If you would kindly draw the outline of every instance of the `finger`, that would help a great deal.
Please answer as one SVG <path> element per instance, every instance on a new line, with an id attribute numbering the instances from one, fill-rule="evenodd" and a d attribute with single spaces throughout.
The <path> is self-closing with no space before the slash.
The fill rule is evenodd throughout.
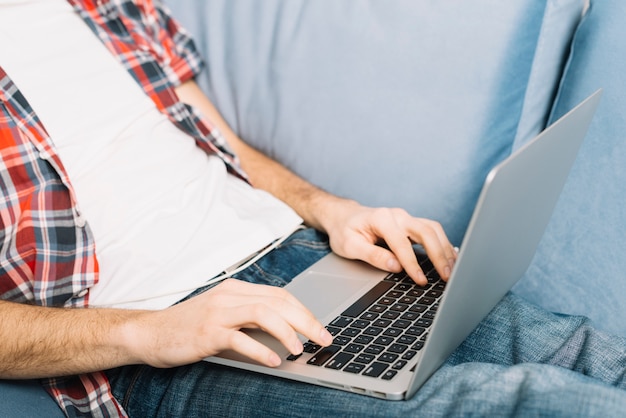
<path id="1" fill-rule="evenodd" d="M 449 242 L 445 233 L 439 223 L 425 219 L 417 219 L 412 231 L 412 239 L 422 245 L 425 249 L 429 258 L 442 279 L 447 280 L 450 275 L 456 259 L 456 254 L 453 247 Z"/>
<path id="2" fill-rule="evenodd" d="M 229 327 L 247 327 L 261 328 L 276 338 L 293 354 L 300 354 L 303 346 L 297 336 L 296 332 L 317 343 L 325 346 L 332 343 L 332 336 L 305 306 L 300 303 L 296 298 L 284 289 L 268 286 L 245 283 L 245 285 L 236 287 L 256 290 L 256 294 L 238 294 L 228 300 L 229 306 L 238 306 L 237 315 L 232 315 L 226 322 Z"/>
<path id="3" fill-rule="evenodd" d="M 277 353 L 267 347 L 244 333 L 240 331 L 236 331 L 231 334 L 229 348 L 259 363 L 269 367 L 278 367 L 281 363 L 281 359 Z"/>
<path id="4" fill-rule="evenodd" d="M 401 266 L 408 275 L 417 283 L 421 285 L 426 285 L 427 279 L 417 260 L 411 241 L 408 236 L 401 236 L 403 237 L 387 238 L 386 239 L 387 244 L 393 253 L 397 258 Z"/>

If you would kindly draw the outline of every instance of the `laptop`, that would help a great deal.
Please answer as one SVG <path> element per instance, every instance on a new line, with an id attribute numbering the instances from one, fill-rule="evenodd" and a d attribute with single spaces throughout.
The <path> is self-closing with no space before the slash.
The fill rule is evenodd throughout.
<path id="1" fill-rule="evenodd" d="M 286 288 L 309 308 L 334 336 L 334 343 L 329 347 L 323 348 L 303 339 L 305 351 L 301 356 L 292 356 L 277 340 L 260 330 L 247 330 L 248 334 L 274 349 L 284 359 L 279 367 L 271 368 L 260 365 L 234 352 L 226 352 L 205 360 L 215 363 L 390 400 L 401 400 L 410 398 L 487 315 L 527 270 L 546 227 L 598 104 L 601 94 L 600 89 L 579 105 L 491 170 L 486 179 L 461 246 L 456 264 L 447 283 L 440 279 L 425 255 L 418 252 L 418 259 L 429 280 L 427 287 L 420 287 L 403 274 L 389 274 L 358 261 L 343 259 L 331 253 L 294 278 Z"/>

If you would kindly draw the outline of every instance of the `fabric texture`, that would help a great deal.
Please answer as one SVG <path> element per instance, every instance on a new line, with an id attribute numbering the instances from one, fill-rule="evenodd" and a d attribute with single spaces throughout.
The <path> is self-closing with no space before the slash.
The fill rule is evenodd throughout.
<path id="1" fill-rule="evenodd" d="M 331 0 L 267 0 L 262 2 L 219 0 L 167 0 L 174 13 L 191 32 L 208 64 L 199 82 L 240 136 L 317 185 L 332 192 L 374 206 L 401 206 L 416 216 L 440 220 L 455 245 L 461 241 L 487 171 L 509 153 L 513 143 L 538 133 L 546 122 L 574 27 L 581 17 L 582 0 L 536 0 L 452 2 L 381 1 L 339 2 Z"/>
<path id="2" fill-rule="evenodd" d="M 46 392 L 38 381 L 6 381 L 0 380 L 0 416 L 4 418 L 40 418 L 44 416 L 47 418 L 59 418 L 65 416 L 62 411 L 50 395 Z"/>
<path id="3" fill-rule="evenodd" d="M 626 340 L 595 331 L 585 318 L 550 314 L 513 295 L 507 295 L 502 301 L 423 387 L 408 401 L 386 401 L 346 392 L 219 366 L 203 362 L 172 369 L 156 369 L 144 366 L 130 366 L 108 371 L 115 395 L 131 415 L 144 417 L 223 416 L 268 417 L 389 416 L 539 416 L 560 417 L 621 416 L 626 406 Z M 238 274 L 237 278 L 257 283 L 282 286 L 290 280 L 291 276 L 328 252 L 326 237 L 310 229 L 297 233 L 267 258 L 262 259 L 252 267 Z"/>
<path id="4" fill-rule="evenodd" d="M 87 288 L 97 281 L 97 261 L 95 256 L 93 237 L 76 201 L 75 194 L 52 141 L 36 114 L 5 71 L 0 68 L 0 140 L 1 158 L 0 175 L 2 198 L 0 209 L 2 224 L 0 235 L 0 296 L 4 300 L 48 306 L 84 307 L 88 305 Z M 196 140 L 197 145 L 206 152 L 220 156 L 234 174 L 245 177 L 218 131 L 209 126 L 189 107 L 178 100 L 173 88 L 196 75 L 202 67 L 201 60 L 189 37 L 158 3 L 138 1 L 109 1 L 69 0 L 75 9 L 109 49 L 125 66 L 155 104 L 174 124 Z M 45 380 L 45 386 L 70 417 L 89 413 L 99 417 L 125 414 L 110 395 L 108 381 L 102 372 L 78 376 Z"/>
<path id="5" fill-rule="evenodd" d="M 599 88 L 604 89 L 600 104 L 551 221 L 528 271 L 514 291 L 551 311 L 573 314 L 583 314 L 591 318 L 599 328 L 621 335 L 626 335 L 626 258 L 624 254 L 626 242 L 626 116 L 626 29 L 623 24 L 626 19 L 626 4 L 618 0 L 594 0 L 575 37 L 572 52 L 552 116 L 554 121 Z"/>

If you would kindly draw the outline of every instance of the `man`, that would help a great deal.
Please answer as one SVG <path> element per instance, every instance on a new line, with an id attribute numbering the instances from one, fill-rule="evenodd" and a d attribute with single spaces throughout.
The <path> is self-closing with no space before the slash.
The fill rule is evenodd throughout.
<path id="1" fill-rule="evenodd" d="M 423 244 L 442 278 L 447 278 L 457 256 L 437 222 L 414 218 L 399 209 L 373 209 L 330 195 L 310 185 L 239 140 L 192 80 L 201 65 L 190 40 L 160 5 L 149 0 L 0 0 L 0 136 L 2 189 L 0 263 L 0 315 L 0 361 L 2 378 L 48 378 L 46 385 L 68 415 L 197 415 L 297 413 L 287 408 L 294 395 L 303 414 L 345 411 L 345 406 L 365 407 L 368 413 L 394 414 L 424 405 L 424 399 L 393 404 L 319 388 L 250 375 L 213 366 L 199 360 L 231 348 L 273 367 L 281 361 L 275 353 L 239 332 L 242 327 L 260 327 L 273 334 L 295 355 L 303 350 L 296 332 L 326 346 L 332 337 L 306 308 L 281 288 L 258 283 L 281 285 L 328 250 L 324 236 L 311 229 L 300 229 L 302 222 L 328 234 L 331 249 L 344 257 L 361 259 L 388 271 L 406 270 L 418 283 L 426 281 L 414 257 L 411 243 Z M 607 408 L 624 406 L 623 392 L 565 373 L 589 393 L 597 393 Z M 496 360 L 503 364 L 536 360 L 536 352 L 519 349 L 520 357 Z M 476 337 L 472 342 L 496 355 L 511 345 L 502 342 L 489 351 L 487 338 Z M 503 318 L 507 309 L 532 310 L 514 300 L 500 308 Z M 471 371 L 455 379 L 455 385 L 476 382 Z M 617 370 L 593 372 L 595 378 L 610 380 Z M 231 276 L 239 279 L 206 286 L 209 279 Z M 576 360 L 569 367 L 588 366 L 590 359 Z M 606 338 L 601 342 L 614 348 L 623 342 Z M 558 357 L 553 350 L 538 360 L 546 362 Z M 456 359 L 487 361 L 478 354 Z M 515 326 L 512 322 L 493 325 L 506 330 Z M 244 398 L 223 399 L 244 390 Z M 330 398 L 336 398 L 341 406 L 330 406 Z M 611 383 L 624 385 L 618 374 Z M 550 374 L 561 377 L 563 371 L 553 369 Z M 258 263 L 246 269 L 250 257 Z M 570 320 L 570 329 L 581 325 Z"/>

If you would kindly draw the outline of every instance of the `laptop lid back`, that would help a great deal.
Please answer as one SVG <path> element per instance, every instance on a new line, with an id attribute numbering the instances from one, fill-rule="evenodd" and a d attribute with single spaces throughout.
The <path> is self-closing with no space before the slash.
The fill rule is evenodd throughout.
<path id="1" fill-rule="evenodd" d="M 493 169 L 487 177 L 462 244 L 456 265 L 447 286 L 425 348 L 406 397 L 411 397 L 415 392 L 461 343 L 525 273 L 547 226 L 598 104 L 601 94 L 599 90 Z"/>

